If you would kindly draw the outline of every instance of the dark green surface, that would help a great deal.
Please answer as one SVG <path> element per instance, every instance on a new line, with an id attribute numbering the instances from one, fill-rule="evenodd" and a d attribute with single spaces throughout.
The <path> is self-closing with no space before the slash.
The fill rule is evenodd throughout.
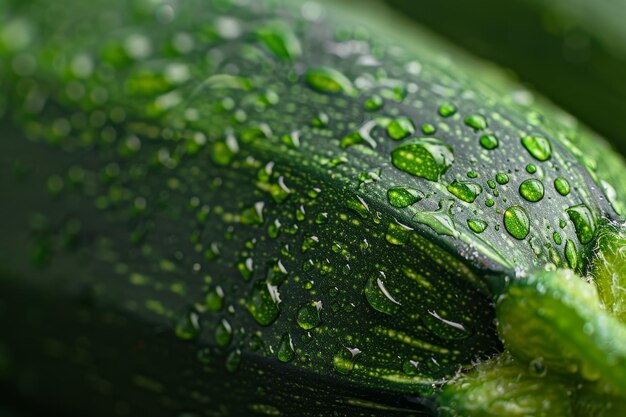
<path id="1" fill-rule="evenodd" d="M 67 1 L 15 6 L 23 20 L 10 13 L 13 41 L 30 32 L 30 42 L 4 42 L 0 47 L 4 108 L 0 146 L 0 187 L 8 198 L 0 207 L 1 324 L 12 329 L 3 340 L 3 380 L 18 387 L 23 396 L 98 415 L 241 415 L 246 414 L 327 415 L 330 402 L 338 415 L 415 415 L 431 411 L 441 384 L 472 364 L 503 350 L 493 322 L 492 298 L 513 277 L 547 265 L 585 271 L 593 243 L 586 238 L 606 218 L 616 218 L 624 203 L 623 163 L 600 139 L 548 105 L 526 102 L 519 86 L 420 31 L 394 32 L 380 22 L 329 10 L 331 18 L 318 20 L 316 11 L 289 2 L 255 2 L 240 8 L 223 1 L 188 3 L 171 12 L 141 3 L 89 3 Z M 520 183 L 532 177 L 542 181 L 544 198 L 532 203 L 519 192 Z M 420 199 L 409 205 L 388 203 L 388 190 L 409 186 Z M 552 185 L 558 176 L 574 186 L 565 196 Z M 488 150 L 479 138 L 493 132 L 500 145 Z M 479 220 L 488 224 L 481 233 L 469 225 Z M 382 107 L 365 105 L 375 96 L 382 98 Z"/>

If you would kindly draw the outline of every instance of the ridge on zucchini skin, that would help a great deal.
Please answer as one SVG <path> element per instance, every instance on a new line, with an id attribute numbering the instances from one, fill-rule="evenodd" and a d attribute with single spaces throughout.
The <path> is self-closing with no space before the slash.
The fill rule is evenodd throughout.
<path id="1" fill-rule="evenodd" d="M 155 409 L 143 403 L 153 394 L 163 409 L 224 416 L 242 408 L 261 413 L 324 414 L 323 405 L 280 404 L 280 397 L 297 404 L 319 378 L 329 378 L 342 389 L 337 400 L 349 415 L 428 412 L 407 406 L 404 396 L 430 396 L 459 371 L 502 350 L 493 322 L 492 296 L 508 291 L 507 281 L 545 266 L 587 271 L 602 218 L 617 219 L 624 196 L 609 193 L 623 166 L 617 156 L 606 164 L 595 164 L 583 150 L 605 147 L 595 136 L 545 107 L 545 117 L 527 106 L 528 94 L 500 80 L 488 86 L 475 77 L 483 67 L 461 56 L 464 70 L 425 43 L 415 51 L 348 19 L 323 18 L 323 7 L 287 2 L 187 2 L 170 11 L 138 4 L 91 3 L 86 10 L 67 15 L 68 1 L 24 7 L 7 25 L 26 39 L 20 44 L 1 44 L 3 85 L 10 86 L 4 105 L 3 132 L 16 141 L 2 141 L 2 188 L 14 198 L 0 209 L 3 294 L 24 294 L 2 299 L 9 311 L 25 310 L 36 318 L 17 322 L 45 333 L 45 315 L 77 332 L 64 338 L 12 332 L 5 344 L 15 362 L 14 375 L 25 378 L 28 360 L 56 370 L 65 359 L 72 375 L 68 387 L 79 385 L 86 374 L 93 392 L 84 396 L 104 405 L 115 383 L 130 387 L 115 412 Z M 239 402 L 227 388 L 243 377 L 243 388 L 255 390 L 254 377 L 283 367 L 303 375 L 291 396 L 278 389 L 270 403 L 260 403 L 264 389 Z M 107 325 L 110 311 L 111 333 L 135 331 L 159 344 L 137 364 L 120 360 L 137 371 L 106 369 L 122 356 L 119 343 L 96 330 Z M 214 388 L 204 397 L 193 380 L 179 389 L 175 366 L 158 369 L 149 360 L 183 355 L 181 372 L 214 386 L 225 379 L 223 394 Z M 53 312 L 48 301 L 28 300 L 28 292 L 68 305 L 67 313 Z M 71 394 L 34 370 L 40 380 L 71 402 Z M 80 338 L 85 323 L 96 326 L 93 336 Z M 70 360 L 73 344 L 87 358 Z M 111 15 L 91 21 L 105 7 Z"/>

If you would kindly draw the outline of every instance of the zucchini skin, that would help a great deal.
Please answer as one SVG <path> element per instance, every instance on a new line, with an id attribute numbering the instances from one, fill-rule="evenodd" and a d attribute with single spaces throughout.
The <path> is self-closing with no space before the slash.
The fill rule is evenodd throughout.
<path id="1" fill-rule="evenodd" d="M 519 152 L 521 132 L 531 131 L 550 137 L 554 154 L 549 166 L 567 172 L 576 188 L 566 197 L 547 186 L 541 208 L 528 208 L 541 221 L 541 210 L 555 213 L 556 223 L 568 207 L 586 203 L 594 219 L 615 218 L 619 200 L 610 203 L 596 183 L 601 173 L 620 165 L 581 165 L 582 152 L 559 135 L 577 128 L 555 116 L 539 128 L 531 112 L 505 94 L 499 78 L 491 88 L 472 78 L 482 67 L 460 56 L 468 72 L 436 59 L 439 51 L 395 52 L 384 36 L 367 39 L 389 73 L 365 92 L 355 80 L 369 69 L 325 49 L 334 45 L 333 22 L 306 24 L 292 4 L 279 13 L 273 3 L 226 9 L 218 2 L 180 8 L 177 23 L 168 30 L 133 8 L 130 20 L 114 23 L 103 47 L 98 36 L 78 37 L 71 18 L 59 29 L 46 26 L 47 19 L 41 15 L 42 44 L 33 48 L 43 66 L 33 75 L 10 74 L 5 80 L 11 86 L 3 126 L 2 159 L 2 189 L 13 198 L 2 206 L 2 286 L 4 317 L 28 332 L 11 332 L 4 343 L 14 364 L 8 380 L 35 378 L 42 384 L 25 390 L 26 396 L 41 397 L 47 392 L 80 410 L 105 415 L 195 413 L 215 416 L 281 412 L 286 415 L 325 415 L 330 395 L 342 415 L 418 415 L 429 408 L 406 399 L 436 393 L 432 387 L 473 361 L 500 352 L 488 290 L 517 270 L 543 265 L 552 255 L 528 244 L 509 247 L 518 240 L 505 233 L 501 212 L 483 212 L 492 227 L 479 236 L 464 227 L 476 207 L 455 199 L 447 190 L 454 179 L 464 180 L 475 165 L 487 176 L 512 166 L 511 185 L 499 189 L 502 201 L 522 203 L 517 188 L 526 174 L 513 175 L 535 158 Z M 374 127 L 375 150 L 362 143 L 345 147 L 340 144 L 371 117 L 363 109 L 363 101 L 375 92 L 385 98 L 384 116 L 406 115 L 417 123 L 432 121 L 442 142 L 451 144 L 456 158 L 440 183 L 418 179 L 393 167 L 389 158 L 398 143 L 388 138 L 382 125 Z M 74 102 L 65 89 L 74 76 L 42 59 L 55 48 L 68 59 L 80 49 L 111 63 L 114 76 L 105 80 L 109 95 L 106 103 Z M 236 16 L 251 30 L 235 39 L 210 33 L 206 48 L 188 55 L 168 49 L 168 39 L 203 22 L 202 15 L 220 25 L 215 16 Z M 278 17 L 293 23 L 303 54 L 292 61 L 253 36 L 253 30 L 273 22 Z M 189 65 L 195 77 L 175 89 L 186 98 L 181 105 L 162 111 L 158 97 L 167 97 L 151 74 L 170 61 Z M 166 45 L 151 59 L 116 58 L 115 48 L 133 32 L 147 33 L 155 44 Z M 338 70 L 349 80 L 337 94 L 323 94 L 307 85 L 307 71 L 315 65 Z M 436 234 L 430 225 L 413 220 L 418 213 L 436 213 L 442 201 L 454 201 L 457 235 Z M 488 158 L 478 144 L 480 135 L 463 118 L 482 112 L 501 141 L 500 158 Z M 256 290 L 269 283 L 280 289 L 280 315 L 273 319 L 250 313 Z M 66 115 L 83 111 L 91 117 L 103 108 L 109 116 L 106 129 L 70 127 L 75 134 L 54 138 Z M 413 185 L 429 196 L 408 209 L 393 208 L 387 201 L 387 190 L 397 185 Z M 380 276 L 403 309 L 364 293 Z M 29 114 L 29 79 L 47 99 L 41 114 Z M 592 242 L 580 242 L 571 223 L 563 231 L 575 246 L 581 269 Z M 322 301 L 321 323 L 310 328 L 300 316 L 303 308 Z M 277 359 L 285 333 L 291 336 L 296 358 L 287 365 Z M 225 292 L 225 304 L 214 312 L 205 298 L 219 286 Z M 605 148 L 583 129 L 574 136 L 580 147 Z M 454 100 L 459 110 L 449 121 L 436 114 L 441 103 Z M 224 60 L 215 67 L 200 61 L 207 51 L 218 51 Z M 228 95 L 248 117 L 244 120 L 223 100 Z M 331 119 L 327 128 L 312 122 L 322 111 Z M 398 99 L 394 88 L 398 79 L 407 89 L 407 97 Z M 554 237 L 532 230 L 540 247 Z M 463 322 L 467 334 L 435 317 Z M 215 79 L 236 65 L 241 76 Z M 565 246 L 553 246 L 561 263 L 566 262 Z M 283 226 L 277 238 L 269 230 L 277 218 Z M 278 259 L 288 272 L 283 281 L 275 266 Z M 405 371 L 402 366 L 411 359 L 423 366 Z M 110 113 L 121 106 L 127 118 L 122 121 Z M 200 325 L 188 324 L 189 314 L 198 314 Z M 194 107 L 204 118 L 186 117 Z M 243 352 L 238 369 L 231 373 L 239 352 Z M 416 79 L 417 93 L 403 79 Z M 231 136 L 237 140 L 239 151 L 233 152 Z M 83 180 L 73 184 L 79 166 Z M 353 359 L 346 348 L 361 350 Z M 135 136 L 142 148 L 133 154 Z M 546 167 L 547 185 L 555 179 Z M 290 191 L 285 198 L 280 178 Z M 415 75 L 415 57 L 422 71 Z M 301 132 L 296 146 L 293 131 Z M 363 36 L 356 30 L 347 38 Z M 62 385 L 54 376 L 64 374 Z M 348 161 L 336 164 L 337 155 Z"/>
<path id="2" fill-rule="evenodd" d="M 557 103 L 596 131 L 604 135 L 623 156 L 626 152 L 626 143 L 623 139 L 624 122 L 613 115 L 626 112 L 626 85 L 622 79 L 626 67 L 625 30 L 620 18 L 626 13 L 626 6 L 620 1 L 597 2 L 573 1 L 515 1 L 503 3 L 491 0 L 483 0 L 478 3 L 470 3 L 460 0 L 434 1 L 418 5 L 400 0 L 384 0 L 406 16 L 429 28 L 472 53 L 515 71 L 523 81 L 531 83 L 537 90 Z"/>

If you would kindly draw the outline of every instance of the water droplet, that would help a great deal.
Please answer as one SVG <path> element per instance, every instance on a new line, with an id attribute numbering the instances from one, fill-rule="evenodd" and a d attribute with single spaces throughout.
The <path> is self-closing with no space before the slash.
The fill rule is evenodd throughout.
<path id="1" fill-rule="evenodd" d="M 196 311 L 191 311 L 181 318 L 176 327 L 175 332 L 177 337 L 183 340 L 193 340 L 197 338 L 200 332 L 200 325 L 199 316 Z"/>
<path id="2" fill-rule="evenodd" d="M 526 171 L 531 174 L 533 174 L 537 172 L 537 167 L 533 164 L 528 164 L 526 167 Z"/>
<path id="3" fill-rule="evenodd" d="M 486 149 L 488 150 L 492 150 L 498 147 L 499 143 L 499 142 L 496 136 L 492 134 L 488 134 L 480 137 L 479 141 L 481 146 Z"/>
<path id="4" fill-rule="evenodd" d="M 573 224 L 579 241 L 583 244 L 591 242 L 595 235 L 595 219 L 589 208 L 585 204 L 575 206 L 571 207 L 566 210 Z"/>
<path id="5" fill-rule="evenodd" d="M 259 225 L 263 224 L 264 219 L 263 218 L 263 211 L 265 203 L 263 202 L 257 202 L 251 207 L 245 209 L 241 212 L 240 219 L 242 224 L 251 225 Z"/>
<path id="6" fill-rule="evenodd" d="M 407 173 L 433 181 L 438 181 L 441 175 L 450 167 L 454 160 L 452 149 L 450 146 L 435 138 L 420 138 L 406 141 L 392 151 L 392 162 L 395 167 Z"/>
<path id="7" fill-rule="evenodd" d="M 398 117 L 390 122 L 387 128 L 387 133 L 391 139 L 400 140 L 405 138 L 415 133 L 415 127 L 413 123 L 409 118 L 405 117 Z"/>
<path id="8" fill-rule="evenodd" d="M 218 325 L 215 331 L 215 341 L 218 346 L 224 347 L 230 344 L 232 340 L 232 328 L 230 324 L 226 319 L 222 319 Z"/>
<path id="9" fill-rule="evenodd" d="M 205 298 L 205 304 L 208 311 L 216 312 L 221 310 L 223 308 L 224 300 L 224 294 L 223 289 L 219 286 L 215 286 L 208 291 Z"/>
<path id="10" fill-rule="evenodd" d="M 319 114 L 312 119 L 311 123 L 313 127 L 322 128 L 327 127 L 330 121 L 329 117 L 326 113 L 320 112 Z"/>
<path id="11" fill-rule="evenodd" d="M 557 191 L 558 192 L 563 196 L 569 195 L 570 191 L 570 185 L 568 181 L 565 178 L 561 177 L 557 177 L 554 181 L 554 186 Z"/>
<path id="12" fill-rule="evenodd" d="M 553 238 L 554 242 L 558 245 L 561 245 L 562 241 L 561 235 L 557 232 L 554 232 L 553 234 Z"/>
<path id="13" fill-rule="evenodd" d="M 478 219 L 468 219 L 467 222 L 468 226 L 473 232 L 478 233 L 482 233 L 488 227 L 488 223 L 482 220 Z"/>
<path id="14" fill-rule="evenodd" d="M 347 199 L 346 203 L 347 207 L 355 212 L 364 219 L 369 216 L 369 207 L 367 204 L 360 196 L 352 195 Z"/>
<path id="15" fill-rule="evenodd" d="M 485 129 L 488 125 L 487 121 L 483 115 L 478 114 L 475 114 L 468 116 L 464 119 L 464 123 L 468 126 L 473 128 L 476 131 Z"/>
<path id="16" fill-rule="evenodd" d="M 343 149 L 358 144 L 367 143 L 370 147 L 374 148 L 378 147 L 376 142 L 371 135 L 372 130 L 376 127 L 377 123 L 374 119 L 370 121 L 366 122 L 360 127 L 358 131 L 351 132 L 342 139 L 340 145 Z"/>
<path id="17" fill-rule="evenodd" d="M 443 117 L 450 117 L 454 115 L 457 111 L 457 109 L 455 105 L 450 103 L 445 103 L 438 107 L 438 113 Z"/>
<path id="18" fill-rule="evenodd" d="M 302 51 L 300 42 L 289 26 L 283 23 L 277 22 L 272 23 L 272 24 L 262 27 L 256 31 L 256 37 L 266 48 L 278 58 L 282 60 L 291 60 L 301 55 Z"/>
<path id="19" fill-rule="evenodd" d="M 329 94 L 345 93 L 353 96 L 356 92 L 350 80 L 342 73 L 334 69 L 327 67 L 316 67 L 308 70 L 305 76 L 306 83 L 313 89 L 319 92 Z"/>
<path id="20" fill-rule="evenodd" d="M 316 301 L 318 302 L 313 301 L 300 308 L 297 315 L 297 322 L 300 327 L 305 330 L 309 330 L 319 326 L 321 322 L 320 311 L 322 308 L 322 301 Z"/>
<path id="21" fill-rule="evenodd" d="M 295 357 L 295 350 L 292 339 L 291 335 L 289 333 L 285 333 L 282 337 L 278 349 L 277 354 L 277 358 L 282 362 L 291 362 Z"/>
<path id="22" fill-rule="evenodd" d="M 365 296 L 370 306 L 376 310 L 385 314 L 392 315 L 396 314 L 399 308 L 400 302 L 396 301 L 386 288 L 384 282 L 386 278 L 385 274 L 380 270 L 378 275 L 370 276 L 366 284 L 364 291 Z"/>
<path id="23" fill-rule="evenodd" d="M 365 110 L 368 111 L 375 111 L 380 110 L 383 106 L 383 100 L 381 96 L 377 95 L 373 95 L 365 101 L 364 106 Z"/>
<path id="24" fill-rule="evenodd" d="M 233 373 L 237 371 L 241 362 L 241 351 L 238 349 L 236 349 L 231 352 L 230 352 L 225 361 L 225 366 L 228 372 Z"/>
<path id="25" fill-rule="evenodd" d="M 386 239 L 390 244 L 397 245 L 404 245 L 407 241 L 410 235 L 412 229 L 407 226 L 402 225 L 395 222 L 391 222 L 388 227 L 386 234 Z"/>
<path id="26" fill-rule="evenodd" d="M 578 254 L 576 248 L 576 247 L 573 241 L 569 239 L 567 239 L 565 247 L 565 256 L 569 266 L 571 269 L 575 269 L 578 265 Z"/>
<path id="27" fill-rule="evenodd" d="M 342 374 L 347 374 L 351 372 L 354 368 L 355 364 L 355 360 L 361 352 L 358 348 L 341 347 L 338 352 L 334 355 L 333 360 L 333 365 L 336 371 Z"/>
<path id="28" fill-rule="evenodd" d="M 281 300 L 279 294 L 278 289 L 279 288 L 264 280 L 255 283 L 247 302 L 247 309 L 258 323 L 263 326 L 269 325 L 275 321 L 280 313 L 279 304 Z"/>
<path id="29" fill-rule="evenodd" d="M 485 200 L 485 205 L 488 207 L 493 207 L 495 205 L 495 201 L 491 198 L 487 198 L 489 199 Z"/>
<path id="30" fill-rule="evenodd" d="M 471 334 L 465 327 L 465 326 L 457 321 L 451 320 L 434 311 L 428 311 L 428 314 L 424 314 L 421 319 L 424 324 L 429 331 L 439 337 L 446 340 L 465 339 Z"/>
<path id="31" fill-rule="evenodd" d="M 399 208 L 403 208 L 411 205 L 419 201 L 424 197 L 424 193 L 416 189 L 409 187 L 401 186 L 397 186 L 391 188 L 387 190 L 387 197 L 390 204 L 395 207 Z"/>
<path id="32" fill-rule="evenodd" d="M 478 184 L 470 181 L 461 181 L 455 180 L 449 184 L 447 188 L 449 192 L 458 198 L 468 203 L 474 202 L 475 200 L 482 191 L 482 187 Z"/>
<path id="33" fill-rule="evenodd" d="M 304 238 L 301 248 L 301 252 L 304 253 L 315 248 L 319 241 L 319 238 L 316 236 L 308 236 Z"/>
<path id="34" fill-rule="evenodd" d="M 506 229 L 510 235 L 519 240 L 522 240 L 526 238 L 530 231 L 530 220 L 527 212 L 522 206 L 512 206 L 507 209 L 504 214 L 504 224 Z"/>
<path id="35" fill-rule="evenodd" d="M 431 227 L 434 231 L 441 235 L 446 235 L 455 237 L 459 237 L 460 234 L 456 228 L 453 220 L 451 210 L 455 203 L 450 199 L 444 199 L 439 202 L 439 209 L 435 211 L 429 211 L 419 212 L 414 215 L 413 220 Z"/>
<path id="36" fill-rule="evenodd" d="M 503 185 L 508 183 L 509 182 L 509 178 L 507 174 L 503 173 L 497 173 L 495 178 L 497 183 Z"/>
<path id="37" fill-rule="evenodd" d="M 402 370 L 406 375 L 413 376 L 417 375 L 419 373 L 418 371 L 419 361 L 408 359 L 402 362 Z"/>
<path id="38" fill-rule="evenodd" d="M 545 161 L 551 158 L 552 150 L 550 142 L 545 137 L 538 135 L 530 135 L 522 138 L 521 142 L 525 149 L 536 159 L 540 161 Z"/>
<path id="39" fill-rule="evenodd" d="M 541 181 L 534 179 L 527 179 L 520 184 L 519 188 L 519 192 L 522 197 L 526 200 L 530 202 L 537 202 L 544 198 L 544 187 Z"/>
<path id="40" fill-rule="evenodd" d="M 434 125 L 427 123 L 421 125 L 421 129 L 423 133 L 427 135 L 431 135 L 435 133 L 436 131 L 436 129 Z"/>
<path id="41" fill-rule="evenodd" d="M 249 257 L 245 258 L 244 258 L 237 262 L 236 266 L 238 271 L 239 271 L 244 279 L 244 280 L 249 281 L 252 276 L 254 264 L 253 259 Z"/>

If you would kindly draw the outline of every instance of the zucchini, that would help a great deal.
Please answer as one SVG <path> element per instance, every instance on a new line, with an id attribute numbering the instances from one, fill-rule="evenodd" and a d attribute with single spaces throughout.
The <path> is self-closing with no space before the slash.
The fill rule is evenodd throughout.
<path id="1" fill-rule="evenodd" d="M 460 0 L 430 1 L 426 4 L 394 0 L 383 0 L 404 15 L 426 26 L 473 53 L 511 69 L 519 75 L 520 79 L 531 84 L 543 94 L 550 98 L 607 138 L 622 155 L 626 154 L 626 142 L 622 139 L 626 123 L 613 115 L 626 113 L 626 84 L 624 80 L 626 57 L 626 29 L 622 21 L 626 12 L 626 3 L 618 0 L 591 2 L 580 0 L 559 0 L 555 1 L 521 0 L 502 2 L 495 0 L 483 0 L 477 3 Z"/>
<path id="2" fill-rule="evenodd" d="M 219 416 L 262 415 L 574 415 L 586 408 L 601 416 L 623 406 L 626 395 L 626 338 L 619 292 L 622 267 L 623 161 L 596 135 L 538 97 L 534 99 L 496 70 L 415 29 L 392 28 L 383 17 L 349 16 L 339 7 L 288 1 L 190 1 L 179 3 L 61 0 L 6 3 L 0 43 L 1 102 L 0 187 L 6 197 L 0 207 L 0 319 L 7 330 L 0 341 L 0 378 L 25 399 L 85 415 Z M 502 386 L 511 394 L 504 402 L 495 397 Z M 526 335 L 545 334 L 554 339 L 538 339 Z"/>

